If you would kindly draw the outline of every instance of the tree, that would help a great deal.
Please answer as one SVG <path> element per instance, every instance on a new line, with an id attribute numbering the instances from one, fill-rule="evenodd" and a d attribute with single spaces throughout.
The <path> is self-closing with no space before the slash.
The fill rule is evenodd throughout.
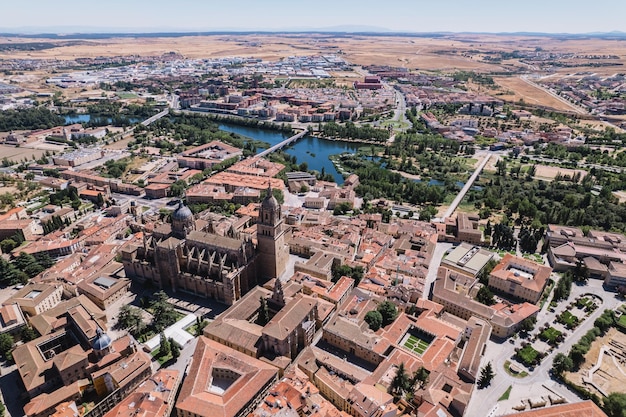
<path id="1" fill-rule="evenodd" d="M 364 320 L 369 326 L 369 328 L 373 331 L 377 331 L 381 327 L 383 322 L 383 318 L 380 312 L 376 310 L 372 310 L 365 314 Z"/>
<path id="2" fill-rule="evenodd" d="M 159 356 L 163 357 L 169 355 L 171 352 L 171 346 L 170 339 L 166 338 L 165 334 L 161 331 L 160 337 L 160 341 Z"/>
<path id="3" fill-rule="evenodd" d="M 531 316 L 523 320 L 520 324 L 520 330 L 524 332 L 524 333 L 528 333 L 532 331 L 534 328 L 536 324 L 537 320 L 535 316 Z"/>
<path id="4" fill-rule="evenodd" d="M 175 361 L 180 355 L 180 346 L 171 338 L 170 337 L 169 341 L 172 357 Z"/>
<path id="5" fill-rule="evenodd" d="M 396 318 L 398 314 L 397 309 L 395 304 L 389 301 L 384 301 L 378 305 L 377 311 L 381 314 L 382 318 L 382 326 L 386 326 L 392 323 Z"/>
<path id="6" fill-rule="evenodd" d="M 491 382 L 493 378 L 495 375 L 490 361 L 485 366 L 481 371 L 481 374 L 478 383 L 479 388 L 484 388 L 488 386 Z"/>
<path id="7" fill-rule="evenodd" d="M 594 322 L 594 326 L 598 328 L 603 334 L 612 327 L 615 323 L 614 311 L 606 309 Z"/>
<path id="8" fill-rule="evenodd" d="M 422 209 L 419 214 L 419 220 L 424 221 L 429 221 L 437 214 L 437 210 L 435 207 L 431 206 L 427 206 Z"/>
<path id="9" fill-rule="evenodd" d="M 608 395 L 603 404 L 603 409 L 608 416 L 609 417 L 626 417 L 626 394 L 619 392 L 615 392 Z"/>
<path id="10" fill-rule="evenodd" d="M 14 248 L 18 246 L 17 242 L 10 238 L 9 238 L 2 240 L 0 243 L 0 248 L 2 251 L 2 253 L 7 253 L 11 252 Z"/>
<path id="11" fill-rule="evenodd" d="M 126 304 L 120 308 L 118 316 L 117 327 L 124 329 L 134 329 L 136 333 L 140 333 L 144 326 L 143 317 L 139 309 Z"/>
<path id="12" fill-rule="evenodd" d="M 1 334 L 0 335 L 0 354 L 2 354 L 5 358 L 9 358 L 12 349 L 14 344 L 14 340 L 12 336 L 7 333 L 3 333 Z"/>
<path id="13" fill-rule="evenodd" d="M 156 330 L 160 331 L 176 322 L 176 312 L 172 306 L 167 301 L 168 297 L 167 294 L 162 291 L 160 291 L 155 294 L 156 298 L 152 304 L 153 316 L 153 324 Z"/>
<path id="14" fill-rule="evenodd" d="M 42 272 L 44 269 L 37 261 L 37 259 L 32 255 L 28 254 L 22 251 L 19 256 L 13 262 L 16 269 L 25 273 L 27 276 L 32 278 Z"/>
<path id="15" fill-rule="evenodd" d="M 580 259 L 578 259 L 574 268 L 572 272 L 574 281 L 582 284 L 586 284 L 589 278 L 589 271 L 587 267 L 584 262 Z"/>
<path id="16" fill-rule="evenodd" d="M 569 298 L 571 290 L 572 281 L 573 279 L 572 275 L 568 270 L 561 278 L 558 282 L 555 288 L 553 297 L 553 301 L 557 301 L 565 299 L 565 300 Z"/>
<path id="17" fill-rule="evenodd" d="M 493 294 L 489 288 L 485 286 L 482 286 L 479 290 L 476 296 L 476 301 L 489 306 L 495 304 L 495 300 Z"/>
<path id="18" fill-rule="evenodd" d="M 420 388 L 424 386 L 428 380 L 429 376 L 429 372 L 426 368 L 422 367 L 421 367 L 413 373 L 410 383 L 411 389 L 413 389 L 418 383 Z"/>
<path id="19" fill-rule="evenodd" d="M 38 337 L 37 333 L 31 326 L 27 325 L 28 326 L 23 327 L 20 334 L 22 342 L 28 342 L 33 340 Z"/>
<path id="20" fill-rule="evenodd" d="M 562 353 L 557 353 L 553 360 L 553 364 L 552 371 L 557 375 L 561 376 L 565 372 L 569 372 L 574 368 L 574 364 L 571 358 L 566 355 Z"/>
<path id="21" fill-rule="evenodd" d="M 389 388 L 389 392 L 393 395 L 397 396 L 401 396 L 403 392 L 408 390 L 410 387 L 410 379 L 408 374 L 405 370 L 404 364 L 402 361 L 397 367 L 396 373 L 390 384 Z"/>
<path id="22" fill-rule="evenodd" d="M 498 263 L 494 259 L 490 259 L 480 272 L 479 271 L 478 278 L 480 283 L 484 285 L 488 285 L 489 276 L 490 274 L 497 264 Z"/>
<path id="23" fill-rule="evenodd" d="M 96 205 L 100 208 L 104 206 L 105 202 L 104 198 L 102 194 L 103 193 L 98 193 L 96 200 Z"/>
<path id="24" fill-rule="evenodd" d="M 364 272 L 363 267 L 359 266 L 353 268 L 347 265 L 340 265 L 337 263 L 333 263 L 333 265 L 331 268 L 332 278 L 332 282 L 337 282 L 342 276 L 346 276 L 351 278 L 355 280 L 355 286 L 359 283 L 363 276 Z M 328 230 L 326 233 L 332 236 L 332 230 Z"/>
<path id="25" fill-rule="evenodd" d="M 186 181 L 182 180 L 178 180 L 171 185 L 170 190 L 172 196 L 178 197 L 182 196 L 187 187 L 187 185 Z"/>
<path id="26" fill-rule="evenodd" d="M 270 321 L 269 312 L 266 300 L 263 296 L 260 296 L 260 307 L 259 305 L 257 324 L 261 325 L 259 326 L 264 326 Z"/>
<path id="27" fill-rule="evenodd" d="M 200 317 L 197 317 L 196 320 L 195 332 L 195 336 L 198 337 L 203 335 L 203 329 L 210 323 L 206 320 L 201 320 Z"/>

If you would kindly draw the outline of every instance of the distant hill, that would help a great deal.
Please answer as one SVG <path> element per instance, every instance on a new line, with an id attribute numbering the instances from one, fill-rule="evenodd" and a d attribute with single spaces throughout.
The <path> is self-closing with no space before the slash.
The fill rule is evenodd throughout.
<path id="1" fill-rule="evenodd" d="M 533 32 L 408 32 L 393 31 L 385 28 L 372 26 L 352 25 L 342 25 L 322 28 L 288 28 L 280 30 L 241 30 L 229 29 L 206 31 L 169 31 L 144 29 L 140 32 L 132 29 L 76 27 L 51 28 L 33 28 L 29 27 L 14 29 L 0 28 L 0 36 L 7 37 L 60 39 L 103 39 L 125 37 L 138 37 L 143 38 L 166 37 L 201 36 L 235 34 L 243 35 L 252 34 L 309 34 L 314 33 L 336 35 L 351 35 L 374 36 L 380 35 L 391 36 L 437 37 L 461 35 L 522 36 L 548 37 L 566 39 L 583 39 L 587 38 L 610 39 L 626 39 L 626 32 L 618 31 L 582 33 L 555 33 Z"/>

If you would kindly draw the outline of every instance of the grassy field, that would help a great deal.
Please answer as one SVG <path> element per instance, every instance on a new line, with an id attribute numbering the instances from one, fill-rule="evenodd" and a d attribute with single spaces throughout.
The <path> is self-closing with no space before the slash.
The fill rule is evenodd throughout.
<path id="1" fill-rule="evenodd" d="M 129 92 L 116 92 L 116 95 L 121 99 L 131 99 L 139 97 L 137 95 L 137 94 Z"/>
<path id="2" fill-rule="evenodd" d="M 404 344 L 404 347 L 420 355 L 424 353 L 428 347 L 430 343 L 429 342 L 418 337 L 414 335 L 410 335 L 408 339 Z"/>

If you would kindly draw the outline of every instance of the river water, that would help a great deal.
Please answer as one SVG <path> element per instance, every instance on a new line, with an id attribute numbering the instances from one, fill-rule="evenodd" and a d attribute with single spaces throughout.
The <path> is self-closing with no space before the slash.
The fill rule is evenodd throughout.
<path id="1" fill-rule="evenodd" d="M 359 148 L 367 145 L 357 143 L 340 141 L 333 141 L 310 136 L 306 136 L 290 146 L 283 149 L 286 153 L 297 158 L 298 163 L 306 162 L 309 170 L 321 171 L 322 167 L 326 173 L 332 174 L 336 181 L 339 185 L 343 184 L 343 177 L 335 168 L 332 162 L 330 161 L 329 156 L 339 154 L 346 152 L 351 153 L 355 153 Z M 275 131 L 227 124 L 220 124 L 219 128 L 224 131 L 235 133 L 274 145 L 283 141 L 290 136 L 280 132 Z"/>
<path id="2" fill-rule="evenodd" d="M 283 149 L 286 153 L 297 158 L 298 164 L 306 162 L 309 170 L 314 170 L 321 172 L 323 168 L 326 173 L 331 174 L 339 185 L 343 184 L 344 178 L 337 170 L 328 156 L 340 154 L 345 152 L 354 153 L 361 147 L 369 145 L 350 142 L 338 141 L 334 141 L 310 136 L 306 136 L 290 146 Z M 278 131 L 241 126 L 230 124 L 220 124 L 219 129 L 227 132 L 231 132 L 260 141 L 268 143 L 271 146 L 281 142 L 290 136 L 286 134 Z M 78 114 L 80 115 L 65 116 L 66 124 L 77 123 L 85 123 L 91 120 L 90 114 Z M 133 118 L 132 123 L 139 120 Z"/>

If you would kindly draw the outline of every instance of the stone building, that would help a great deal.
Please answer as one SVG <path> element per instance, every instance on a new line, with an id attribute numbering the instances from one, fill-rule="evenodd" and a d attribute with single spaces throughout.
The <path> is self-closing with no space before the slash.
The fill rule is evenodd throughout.
<path id="1" fill-rule="evenodd" d="M 208 298 L 212 298 L 227 304 L 232 305 L 257 284 L 279 276 L 285 271 L 289 253 L 285 240 L 286 227 L 283 222 L 280 205 L 268 189 L 268 195 L 261 204 L 257 229 L 258 243 L 256 247 L 250 237 L 241 234 L 233 227 L 224 235 L 217 234 L 211 221 L 203 229 L 198 230 L 197 223 L 190 209 L 181 202 L 178 207 L 171 215 L 172 223 L 160 226 L 151 234 L 144 234 L 143 245 L 133 245 L 122 249 L 122 261 L 127 276 L 141 283 L 151 282 L 157 288 L 171 288 L 174 292 L 181 291 Z"/>

